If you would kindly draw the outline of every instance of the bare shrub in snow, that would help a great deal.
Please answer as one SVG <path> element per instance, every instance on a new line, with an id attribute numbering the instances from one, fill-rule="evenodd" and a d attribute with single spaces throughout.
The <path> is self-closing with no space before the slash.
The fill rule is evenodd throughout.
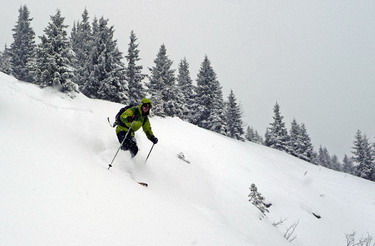
<path id="1" fill-rule="evenodd" d="M 264 216 L 266 212 L 269 212 L 266 205 L 264 201 L 264 197 L 257 191 L 257 188 L 255 184 L 251 184 L 249 197 L 250 197 L 249 201 L 261 211 Z"/>
<path id="2" fill-rule="evenodd" d="M 346 246 L 375 246 L 375 241 L 373 244 L 372 241 L 373 237 L 368 234 L 367 237 L 362 236 L 357 242 L 355 238 L 356 232 L 354 232 L 350 234 L 346 234 L 346 239 L 347 241 Z"/>

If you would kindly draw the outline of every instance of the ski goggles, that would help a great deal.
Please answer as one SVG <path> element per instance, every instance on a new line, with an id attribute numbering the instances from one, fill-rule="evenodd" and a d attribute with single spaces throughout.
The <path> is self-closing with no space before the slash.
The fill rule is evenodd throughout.
<path id="1" fill-rule="evenodd" d="M 152 107 L 151 103 L 146 103 L 142 104 L 142 106 L 148 108 L 149 109 L 153 108 Z"/>

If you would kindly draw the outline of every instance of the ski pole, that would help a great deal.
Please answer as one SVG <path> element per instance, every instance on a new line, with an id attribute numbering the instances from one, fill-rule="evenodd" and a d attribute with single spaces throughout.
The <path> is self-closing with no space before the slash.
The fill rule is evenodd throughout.
<path id="1" fill-rule="evenodd" d="M 112 167 L 113 161 L 114 161 L 116 157 L 124 142 L 128 136 L 128 135 L 132 128 L 132 126 L 134 122 L 135 121 L 133 121 L 130 126 L 128 131 L 120 145 L 113 158 L 110 164 L 109 165 L 108 170 Z"/>
<path id="2" fill-rule="evenodd" d="M 144 163 L 145 165 L 152 151 L 155 144 L 153 144 L 150 150 Z"/>
<path id="3" fill-rule="evenodd" d="M 115 127 L 115 123 L 111 124 L 109 117 L 107 117 L 108 122 L 111 127 L 114 128 Z"/>

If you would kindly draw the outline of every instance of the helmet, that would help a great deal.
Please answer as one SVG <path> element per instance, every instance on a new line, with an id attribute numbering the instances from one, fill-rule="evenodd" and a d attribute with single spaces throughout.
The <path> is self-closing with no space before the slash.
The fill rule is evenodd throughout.
<path id="1" fill-rule="evenodd" d="M 146 108 L 151 109 L 152 107 L 152 102 L 151 100 L 147 98 L 144 98 L 140 101 L 142 102 L 141 107 L 145 106 Z"/>
<path id="2" fill-rule="evenodd" d="M 144 98 L 141 100 L 142 104 L 146 104 L 147 103 L 152 104 L 152 101 L 151 100 L 147 98 Z"/>

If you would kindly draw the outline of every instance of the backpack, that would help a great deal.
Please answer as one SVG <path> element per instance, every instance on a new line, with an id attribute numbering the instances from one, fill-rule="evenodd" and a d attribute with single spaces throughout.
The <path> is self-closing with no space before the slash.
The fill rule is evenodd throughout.
<path id="1" fill-rule="evenodd" d="M 125 112 L 127 109 L 137 106 L 130 104 L 132 105 L 128 105 L 120 109 L 118 113 L 116 114 L 115 118 L 115 122 L 113 123 L 113 127 L 117 126 L 118 125 L 125 127 L 126 127 L 124 123 L 122 122 L 120 118 L 121 114 Z M 138 112 L 138 111 L 139 110 L 135 111 Z"/>

